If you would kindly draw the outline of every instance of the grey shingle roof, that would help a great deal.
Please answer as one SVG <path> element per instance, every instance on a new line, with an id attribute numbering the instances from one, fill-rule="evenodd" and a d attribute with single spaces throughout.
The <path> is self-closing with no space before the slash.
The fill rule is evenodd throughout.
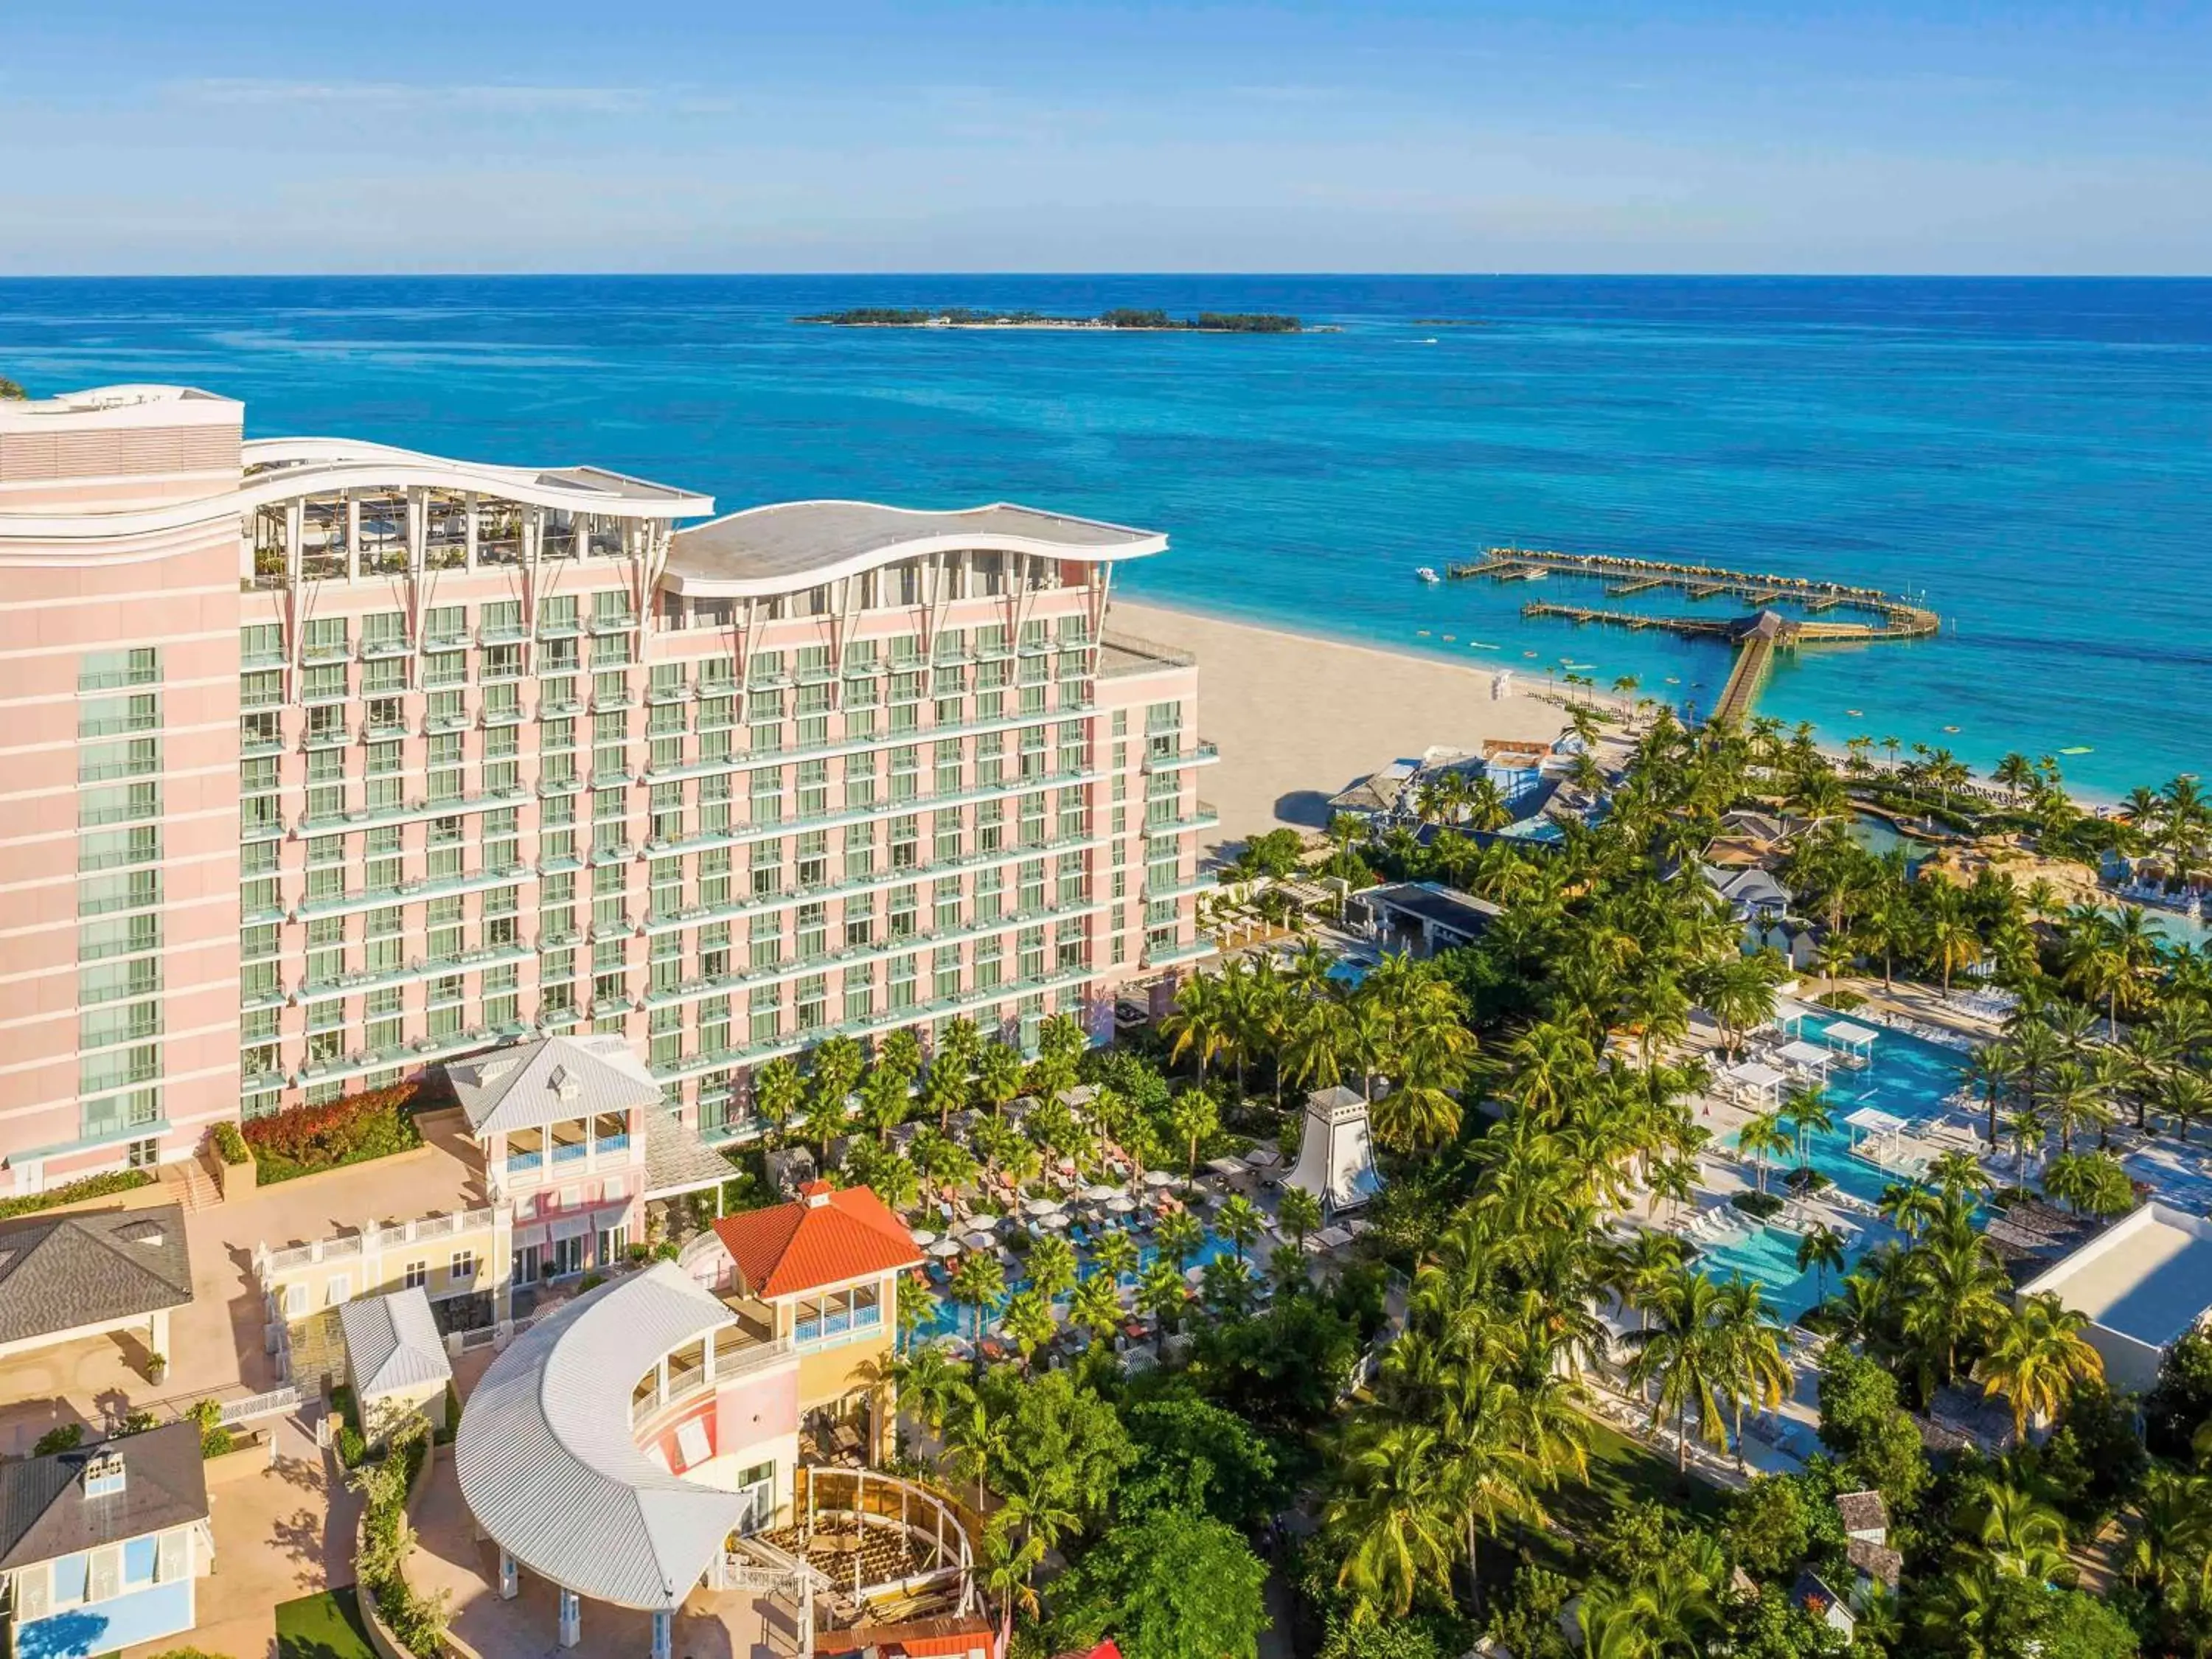
<path id="1" fill-rule="evenodd" d="M 449 1380 L 453 1371 L 425 1291 L 418 1285 L 380 1296 L 355 1299 L 341 1304 L 338 1312 L 358 1396 L 364 1403 L 401 1391 Z"/>
<path id="2" fill-rule="evenodd" d="M 603 1034 L 582 1037 L 551 1036 L 511 1045 L 447 1067 L 447 1075 L 473 1133 L 481 1133 L 538 1126 L 550 1121 L 658 1104 L 659 1087 L 621 1036 Z"/>
<path id="3" fill-rule="evenodd" d="M 635 1608 L 660 1609 L 679 1606 L 749 1508 L 748 1498 L 685 1480 L 646 1456 L 631 1439 L 631 1392 L 641 1376 L 661 1355 L 734 1320 L 726 1308 L 669 1261 L 613 1279 L 541 1319 L 495 1358 L 471 1395 L 454 1444 L 456 1476 L 463 1498 L 483 1529 L 527 1569 L 586 1596 Z"/>
<path id="4" fill-rule="evenodd" d="M 170 1204 L 142 1208 L 40 1216 L 0 1226 L 0 1343 L 14 1343 L 181 1305 L 192 1300 L 192 1278 L 180 1206 Z"/>
<path id="5" fill-rule="evenodd" d="M 191 1423 L 179 1423 L 90 1446 L 0 1466 L 0 1571 L 161 1531 L 207 1517 L 209 1510 L 198 1428 Z M 94 1455 L 112 1451 L 120 1455 L 125 1469 L 123 1491 L 87 1498 L 82 1480 L 84 1466 Z"/>
<path id="6" fill-rule="evenodd" d="M 704 1188 L 732 1178 L 736 1172 L 728 1161 L 705 1144 L 693 1129 L 662 1109 L 645 1114 L 645 1146 L 647 1166 L 646 1197 L 650 1200 Z"/>

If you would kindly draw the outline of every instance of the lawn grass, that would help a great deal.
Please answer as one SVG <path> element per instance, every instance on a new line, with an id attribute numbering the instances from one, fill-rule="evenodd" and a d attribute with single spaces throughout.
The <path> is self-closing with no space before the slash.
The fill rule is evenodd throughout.
<path id="1" fill-rule="evenodd" d="M 354 1588 L 347 1587 L 277 1604 L 274 1609 L 278 1659 L 377 1659 L 366 1633 Z"/>

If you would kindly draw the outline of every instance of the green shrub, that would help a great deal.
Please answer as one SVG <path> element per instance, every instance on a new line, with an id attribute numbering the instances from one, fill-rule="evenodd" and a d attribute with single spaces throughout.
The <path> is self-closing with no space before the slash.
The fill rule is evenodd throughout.
<path id="1" fill-rule="evenodd" d="M 236 1124 L 228 1121 L 216 1123 L 212 1132 L 213 1143 L 218 1156 L 225 1164 L 234 1166 L 243 1165 L 250 1161 L 250 1154 L 244 1138 Z"/>
<path id="2" fill-rule="evenodd" d="M 1781 1212 L 1784 1206 L 1784 1200 L 1779 1194 L 1749 1191 L 1733 1194 L 1729 1201 L 1735 1208 L 1756 1218 L 1765 1220 Z"/>
<path id="3" fill-rule="evenodd" d="M 591 1291 L 605 1282 L 604 1275 L 594 1271 L 585 1273 L 579 1283 L 578 1291 L 579 1294 Z"/>
<path id="4" fill-rule="evenodd" d="M 0 1200 L 0 1219 L 50 1209 L 74 1202 L 132 1190 L 150 1184 L 155 1177 L 144 1170 L 125 1170 L 87 1177 L 40 1193 Z"/>
<path id="5" fill-rule="evenodd" d="M 77 1449 L 83 1443 L 83 1427 L 77 1424 L 70 1424 L 58 1426 L 47 1431 L 34 1443 L 32 1451 L 33 1456 L 42 1456 Z"/>
<path id="6" fill-rule="evenodd" d="M 422 1143 L 412 1112 L 422 1102 L 420 1084 L 405 1083 L 384 1089 L 369 1091 L 322 1105 L 302 1105 L 248 1121 L 241 1133 L 259 1164 L 259 1184 L 269 1184 L 407 1151 Z"/>

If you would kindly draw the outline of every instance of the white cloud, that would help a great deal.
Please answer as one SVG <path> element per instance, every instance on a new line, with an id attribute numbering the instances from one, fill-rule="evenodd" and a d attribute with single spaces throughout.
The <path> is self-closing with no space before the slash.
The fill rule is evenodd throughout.
<path id="1" fill-rule="evenodd" d="M 216 77 L 173 83 L 170 91 L 189 101 L 234 106 L 314 106 L 388 110 L 514 112 L 570 112 L 619 115 L 640 112 L 653 103 L 656 94 L 643 88 L 490 82 L 459 84 L 387 82 L 341 82 Z"/>

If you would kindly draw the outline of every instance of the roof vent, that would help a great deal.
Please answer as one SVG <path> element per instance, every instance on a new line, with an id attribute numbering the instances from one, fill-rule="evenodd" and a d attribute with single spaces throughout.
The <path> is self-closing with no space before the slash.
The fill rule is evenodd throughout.
<path id="1" fill-rule="evenodd" d="M 556 1066 L 550 1074 L 547 1080 L 548 1087 L 554 1095 L 564 1103 L 574 1101 L 580 1092 L 580 1085 L 566 1067 Z"/>
<path id="2" fill-rule="evenodd" d="M 125 1462 L 120 1451 L 111 1449 L 96 1452 L 86 1461 L 83 1468 L 84 1492 L 88 1498 L 122 1492 L 126 1486 Z"/>
<path id="3" fill-rule="evenodd" d="M 818 1180 L 809 1183 L 803 1188 L 801 1195 L 805 1206 L 811 1209 L 824 1206 L 830 1203 L 833 1188 L 829 1182 Z"/>
<path id="4" fill-rule="evenodd" d="M 158 1247 L 164 1243 L 166 1235 L 161 1223 L 152 1218 L 129 1224 L 117 1230 L 117 1236 L 128 1243 L 150 1248 Z"/>

